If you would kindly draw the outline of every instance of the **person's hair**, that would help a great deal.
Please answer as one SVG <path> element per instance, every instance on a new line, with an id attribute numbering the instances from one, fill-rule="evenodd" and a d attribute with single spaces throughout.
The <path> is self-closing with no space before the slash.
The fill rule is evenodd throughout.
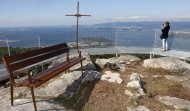
<path id="1" fill-rule="evenodd" d="M 166 24 L 169 25 L 171 23 L 168 21 L 166 21 Z"/>

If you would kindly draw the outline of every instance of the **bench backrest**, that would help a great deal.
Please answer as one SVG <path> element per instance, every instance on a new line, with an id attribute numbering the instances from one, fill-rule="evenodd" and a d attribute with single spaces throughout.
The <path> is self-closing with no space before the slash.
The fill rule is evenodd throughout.
<path id="1" fill-rule="evenodd" d="M 59 55 L 65 53 L 69 52 L 69 49 L 66 43 L 61 43 L 63 44 L 58 44 L 53 46 L 47 47 L 40 49 L 34 50 L 32 51 L 19 54 L 11 55 L 12 56 L 3 57 L 3 61 L 7 69 L 8 73 L 11 73 L 17 70 L 28 66 L 42 61 Z"/>

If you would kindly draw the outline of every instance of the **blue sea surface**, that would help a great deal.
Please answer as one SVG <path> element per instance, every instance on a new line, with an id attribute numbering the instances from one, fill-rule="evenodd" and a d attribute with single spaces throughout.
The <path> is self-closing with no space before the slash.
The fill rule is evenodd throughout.
<path id="1" fill-rule="evenodd" d="M 160 25 L 164 22 L 130 22 L 122 23 L 118 22 L 120 23 L 114 23 L 100 24 L 88 26 L 79 26 L 79 38 L 79 42 L 88 42 L 81 39 L 80 38 L 86 38 L 90 37 L 98 39 L 97 40 L 93 42 L 101 42 L 102 38 L 112 41 L 110 45 L 120 46 L 124 46 L 128 47 L 130 46 L 135 47 L 133 46 L 140 47 L 161 47 L 161 41 L 159 37 L 161 33 L 160 29 Z M 67 42 L 76 42 L 76 26 L 51 26 L 47 27 L 13 27 L 5 28 L 1 27 L 0 30 L 0 46 L 7 46 L 7 41 L 6 43 L 7 38 L 9 40 L 8 44 L 12 47 L 38 47 L 39 45 L 39 37 L 40 39 L 40 45 L 43 46 L 48 46 L 60 43 Z M 169 42 L 170 49 L 185 50 L 190 51 L 190 42 L 189 38 L 179 38 L 169 37 L 168 43 Z M 190 22 L 173 22 L 175 23 L 171 24 L 171 28 L 170 32 L 174 31 L 175 32 L 190 32 Z"/>

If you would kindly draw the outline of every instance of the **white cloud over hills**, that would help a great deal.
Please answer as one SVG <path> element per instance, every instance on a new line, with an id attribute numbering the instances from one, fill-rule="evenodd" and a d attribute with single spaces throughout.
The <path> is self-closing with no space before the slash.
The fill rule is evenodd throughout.
<path id="1" fill-rule="evenodd" d="M 182 15 L 175 15 L 161 16 L 153 16 L 155 17 L 149 16 L 136 16 L 122 17 L 108 18 L 103 18 L 98 20 L 105 21 L 163 21 L 167 20 L 172 21 L 190 21 L 190 14 L 184 14 Z"/>

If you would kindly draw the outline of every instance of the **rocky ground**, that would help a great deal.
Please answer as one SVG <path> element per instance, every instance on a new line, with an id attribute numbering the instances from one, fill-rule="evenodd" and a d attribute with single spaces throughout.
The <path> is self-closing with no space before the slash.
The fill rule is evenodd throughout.
<path id="1" fill-rule="evenodd" d="M 87 54 L 82 55 L 88 58 L 84 62 L 85 70 L 82 75 L 80 70 L 78 72 L 80 64 L 70 69 L 66 74 L 64 73 L 54 78 L 38 88 L 35 89 L 35 95 L 37 100 L 37 106 L 38 110 L 58 110 L 62 111 L 66 110 L 75 111 L 73 110 L 80 111 L 130 111 L 190 111 L 190 65 L 184 61 L 175 58 L 165 57 L 152 59 L 142 60 L 136 57 L 128 55 L 122 56 L 117 58 L 103 59 L 96 59 L 96 68 L 95 66 Z M 33 110 L 33 106 L 30 92 L 28 88 L 14 88 L 14 106 L 10 106 L 10 99 L 9 88 L 4 88 L 1 85 L 0 90 L 0 110 L 5 111 L 20 111 Z M 64 60 L 64 58 L 58 60 L 53 62 L 52 65 Z"/>

